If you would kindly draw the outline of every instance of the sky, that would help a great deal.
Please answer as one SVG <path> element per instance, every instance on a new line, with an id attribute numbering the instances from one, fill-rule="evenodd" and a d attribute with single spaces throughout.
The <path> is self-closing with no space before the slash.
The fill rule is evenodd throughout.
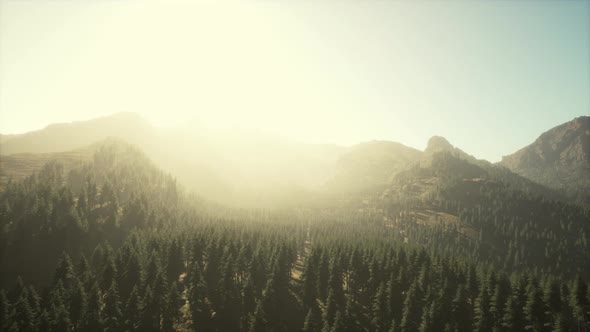
<path id="1" fill-rule="evenodd" d="M 495 162 L 531 142 L 542 132 L 581 115 L 590 115 L 590 1 L 351 1 L 127 1 L 123 0 L 79 1 L 20 1 L 0 0 L 0 134 L 14 134 L 40 129 L 51 123 L 85 120 L 124 111 L 138 112 L 156 126 L 173 127 L 253 128 L 273 132 L 299 141 L 348 145 L 375 139 L 393 140 L 422 150 L 431 136 L 440 135 L 470 154 Z"/>

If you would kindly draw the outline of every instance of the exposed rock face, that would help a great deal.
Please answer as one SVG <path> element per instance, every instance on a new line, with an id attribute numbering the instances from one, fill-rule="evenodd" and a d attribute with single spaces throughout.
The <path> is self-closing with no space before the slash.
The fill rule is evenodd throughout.
<path id="1" fill-rule="evenodd" d="M 442 151 L 452 151 L 455 149 L 454 146 L 450 144 L 446 138 L 439 136 L 434 136 L 429 139 L 427 146 L 425 150 L 426 153 L 430 153 Z"/>
<path id="2" fill-rule="evenodd" d="M 455 157 L 466 160 L 471 161 L 476 161 L 476 158 L 473 156 L 468 154 L 460 149 L 455 147 L 451 144 L 450 144 L 446 138 L 439 136 L 434 136 L 429 139 L 426 148 L 424 152 L 428 155 L 434 154 L 438 152 L 448 152 Z"/>
<path id="3" fill-rule="evenodd" d="M 504 156 L 500 164 L 519 174 L 539 183 L 555 188 L 565 190 L 579 199 L 586 203 L 590 203 L 590 117 L 582 116 L 556 127 L 544 133 L 531 144 L 508 156 Z"/>

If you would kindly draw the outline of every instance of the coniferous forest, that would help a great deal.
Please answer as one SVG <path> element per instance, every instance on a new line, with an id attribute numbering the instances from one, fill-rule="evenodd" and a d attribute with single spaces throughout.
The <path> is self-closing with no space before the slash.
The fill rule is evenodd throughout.
<path id="1" fill-rule="evenodd" d="M 99 146 L 90 161 L 67 169 L 59 161 L 46 163 L 40 171 L 21 180 L 9 181 L 0 196 L 2 228 L 1 253 L 0 331 L 482 331 L 590 331 L 589 251 L 586 236 L 590 220 L 584 208 L 536 195 L 534 190 L 505 188 L 501 183 L 503 175 L 443 154 L 435 156 L 432 168 L 411 168 L 394 179 L 400 183 L 437 175 L 443 179 L 427 196 L 399 199 L 392 193 L 385 199 L 367 198 L 353 205 L 354 196 L 330 204 L 270 210 L 222 207 L 186 192 L 175 179 L 157 168 L 136 148 L 118 141 L 108 141 Z M 464 226 L 444 222 L 431 227 L 420 226 L 415 211 L 436 206 L 460 216 Z M 473 172 L 483 185 L 465 182 L 463 172 Z M 450 169 L 459 176 L 443 176 Z M 469 230 L 478 229 L 470 238 Z"/>
<path id="2" fill-rule="evenodd" d="M 0 0 L 0 332 L 590 332 L 590 0 L 568 1 L 255 0 L 237 1 L 151 0 Z"/>

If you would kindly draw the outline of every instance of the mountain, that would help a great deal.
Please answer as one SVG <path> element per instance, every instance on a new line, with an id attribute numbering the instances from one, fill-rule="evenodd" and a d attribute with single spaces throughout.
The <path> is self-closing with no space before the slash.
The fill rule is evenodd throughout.
<path id="1" fill-rule="evenodd" d="M 319 188 L 333 174 L 336 162 L 345 148 L 336 145 L 326 144 L 309 144 L 292 141 L 276 135 L 253 130 L 227 130 L 202 128 L 198 124 L 172 130 L 155 127 L 136 113 L 125 112 L 91 120 L 49 125 L 43 129 L 19 135 L 0 135 L 0 150 L 1 156 L 0 185 L 6 182 L 9 176 L 21 178 L 39 169 L 42 162 L 54 159 L 64 159 L 66 165 L 77 159 L 85 161 L 80 151 L 91 145 L 109 138 L 117 138 L 136 146 L 152 159 L 158 166 L 174 175 L 191 191 L 221 203 L 239 206 L 269 206 L 279 204 L 292 204 L 294 197 L 300 197 L 308 191 Z"/>
<path id="2" fill-rule="evenodd" d="M 460 149 L 455 147 L 451 144 L 450 144 L 446 138 L 439 136 L 434 136 L 429 139 L 426 148 L 424 152 L 428 155 L 434 154 L 438 152 L 449 152 L 454 156 L 465 160 L 472 161 L 476 161 L 476 158 L 473 156 L 468 154 Z"/>
<path id="3" fill-rule="evenodd" d="M 506 167 L 514 172 L 541 184 L 564 191 L 581 203 L 590 204 L 590 117 L 583 116 L 553 128 L 539 136 L 533 143 L 508 156 L 505 156 L 499 164 Z"/>
<path id="4" fill-rule="evenodd" d="M 569 203 L 553 191 L 513 173 L 498 165 L 479 166 L 444 151 L 433 154 L 428 162 L 418 163 L 395 175 L 389 187 L 378 195 L 366 196 L 360 206 L 363 212 L 379 216 L 385 226 L 393 228 L 401 234 L 407 242 L 430 247 L 433 252 L 456 254 L 487 264 L 514 271 L 534 266 L 545 273 L 571 275 L 590 272 L 587 236 L 590 232 L 590 210 Z"/>
<path id="5" fill-rule="evenodd" d="M 110 116 L 84 121 L 79 121 L 68 123 L 64 123 L 52 124 L 43 129 L 22 134 L 16 135 L 10 135 L 6 139 L 2 139 L 0 147 L 0 154 L 5 155 L 20 153 L 48 153 L 68 151 L 87 146 L 109 137 L 118 137 L 134 144 L 138 143 L 153 134 L 153 129 L 150 124 L 137 114 L 129 112 L 121 112 Z"/>
<path id="6" fill-rule="evenodd" d="M 181 195 L 175 179 L 158 168 L 136 147 L 117 139 L 108 139 L 78 153 L 87 161 L 69 165 L 59 158 L 67 155 L 57 154 L 28 177 L 9 183 L 0 193 L 0 261 L 3 273 L 0 277 L 0 284 L 11 282 L 19 275 L 28 280 L 43 280 L 51 271 L 63 251 L 79 254 L 91 250 L 97 245 L 108 239 L 111 245 L 117 246 L 131 230 L 145 228 L 149 223 L 153 225 L 173 223 L 180 207 L 179 199 Z"/>
<path id="7" fill-rule="evenodd" d="M 588 325 L 585 317 L 590 299 L 587 282 L 590 278 L 590 210 L 554 197 L 552 190 L 514 173 L 502 166 L 476 160 L 440 137 L 433 138 L 424 152 L 393 142 L 371 141 L 348 148 L 297 144 L 262 135 L 246 134 L 195 137 L 178 131 L 177 136 L 161 135 L 155 143 L 177 144 L 166 149 L 171 166 L 184 155 L 187 170 L 205 177 L 204 171 L 190 167 L 201 159 L 225 169 L 214 168 L 226 183 L 232 183 L 254 197 L 253 188 L 271 187 L 292 205 L 279 209 L 229 208 L 186 193 L 176 179 L 163 170 L 137 146 L 112 138 L 72 151 L 2 155 L 0 167 L 14 178 L 0 192 L 0 304 L 1 322 L 15 330 L 167 330 L 192 331 L 196 326 L 211 331 L 273 330 L 280 331 L 320 330 L 319 326 L 363 330 L 419 330 L 435 330 L 434 325 L 467 332 L 475 326 L 493 326 L 497 330 L 571 330 Z M 302 181 L 302 172 L 315 176 L 335 170 L 336 174 L 323 191 L 300 191 L 295 195 L 292 187 L 281 187 L 278 180 Z M 265 182 L 249 188 L 243 179 L 259 179 Z M 346 194 L 342 196 L 325 194 L 329 189 Z M 254 198 L 277 204 L 270 196 Z M 235 168 L 242 161 L 247 167 Z"/>
<path id="8" fill-rule="evenodd" d="M 179 191 L 175 180 L 162 172 L 136 148 L 120 142 L 102 143 L 88 163 L 65 172 L 59 162 L 49 162 L 35 175 L 13 184 L 0 197 L 0 309 L 2 330 L 29 331 L 71 331 L 134 330 L 191 331 L 197 328 L 208 331 L 320 331 L 320 326 L 329 327 L 332 315 L 334 330 L 371 331 L 419 331 L 436 331 L 444 325 L 448 330 L 469 331 L 478 326 L 510 331 L 578 330 L 587 324 L 584 314 L 588 306 L 588 246 L 585 237 L 589 227 L 578 210 L 516 194 L 509 196 L 498 182 L 477 180 L 486 175 L 476 166 L 445 152 L 434 153 L 430 167 L 420 172 L 447 180 L 429 205 L 400 211 L 402 204 L 388 203 L 385 216 L 353 211 L 349 205 L 336 211 L 307 209 L 272 211 L 212 207 Z M 581 273 L 575 280 L 556 278 L 574 272 Z M 509 274 L 512 268 L 526 273 Z"/>
<path id="9" fill-rule="evenodd" d="M 344 153 L 340 157 L 337 162 L 334 177 L 327 182 L 324 188 L 330 191 L 357 192 L 374 189 L 388 184 L 396 173 L 404 169 L 413 163 L 418 161 L 422 157 L 423 152 L 396 142 L 386 141 L 372 141 L 359 144 L 350 148 Z"/>

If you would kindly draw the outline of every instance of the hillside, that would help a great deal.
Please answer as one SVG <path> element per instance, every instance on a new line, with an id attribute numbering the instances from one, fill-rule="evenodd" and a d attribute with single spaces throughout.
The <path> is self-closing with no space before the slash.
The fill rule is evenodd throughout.
<path id="1" fill-rule="evenodd" d="M 590 211 L 551 198 L 555 193 L 500 166 L 466 158 L 448 143 L 444 149 L 426 153 L 392 142 L 372 142 L 355 146 L 339 159 L 343 195 L 329 195 L 329 191 L 305 192 L 291 206 L 271 210 L 235 208 L 213 204 L 181 191 L 175 179 L 161 170 L 141 150 L 119 139 L 110 139 L 73 152 L 3 156 L 14 171 L 20 163 L 31 166 L 0 191 L 0 264 L 2 268 L 0 298 L 2 320 L 14 330 L 51 331 L 139 330 L 298 331 L 338 330 L 346 326 L 355 331 L 437 331 L 436 326 L 445 326 L 445 330 L 467 331 L 482 326 L 505 331 L 549 328 L 570 330 L 587 323 L 583 313 L 590 303 L 587 281 L 590 277 L 590 248 L 588 242 Z"/>
<path id="2" fill-rule="evenodd" d="M 541 184 L 564 191 L 581 203 L 590 204 L 590 117 L 580 117 L 551 129 L 541 135 L 531 144 L 510 155 L 503 158 L 500 164 L 521 175 Z"/>
<path id="3" fill-rule="evenodd" d="M 496 267 L 516 271 L 533 267 L 545 273 L 572 275 L 577 273 L 590 274 L 590 249 L 587 237 L 590 232 L 590 211 L 561 200 L 551 200 L 550 197 L 559 198 L 559 194 L 495 166 L 484 168 L 456 157 L 447 152 L 433 154 L 429 162 L 423 162 L 397 174 L 390 187 L 377 196 L 369 204 L 374 213 L 383 215 L 384 225 L 397 229 L 410 241 L 431 247 L 438 252 L 453 252 Z"/>
<path id="4" fill-rule="evenodd" d="M 132 229 L 175 222 L 180 195 L 175 180 L 154 166 L 141 151 L 121 141 L 109 140 L 94 146 L 89 158 L 82 154 L 86 161 L 78 160 L 74 163 L 65 163 L 60 159 L 50 160 L 34 173 L 23 179 L 10 182 L 0 194 L 0 207 L 2 235 L 0 239 L 2 275 L 1 283 L 12 282 L 17 275 L 35 282 L 43 282 L 63 250 L 78 255 L 94 248 L 97 244 L 107 240 L 113 245 L 119 245 Z M 56 154 L 69 157 L 73 154 Z M 32 264 L 36 269 L 30 270 Z"/>
<path id="5" fill-rule="evenodd" d="M 55 161 L 62 163 L 66 172 L 72 169 L 80 166 L 86 162 L 92 160 L 94 152 L 101 143 L 97 143 L 86 147 L 70 151 L 49 153 L 23 153 L 8 155 L 0 157 L 0 191 L 4 191 L 9 180 L 16 181 L 22 180 L 27 177 L 41 170 L 45 164 Z"/>
<path id="6" fill-rule="evenodd" d="M 419 160 L 422 155 L 421 151 L 408 147 L 396 142 L 384 141 L 373 141 L 356 145 L 348 149 L 345 153 L 340 156 L 336 165 L 335 175 L 325 184 L 325 189 L 332 192 L 360 192 L 375 189 L 387 185 L 396 173 L 404 169 L 413 163 Z"/>
<path id="7" fill-rule="evenodd" d="M 0 141 L 0 155 L 7 155 L 25 153 L 48 153 L 68 151 L 84 147 L 105 139 L 109 137 L 116 137 L 135 144 L 145 140 L 149 136 L 154 134 L 153 127 L 137 114 L 128 112 L 121 112 L 113 115 L 86 121 L 52 124 L 43 129 L 22 134 L 14 135 Z"/>
<path id="8" fill-rule="evenodd" d="M 2 166 L 0 180 L 10 175 L 20 177 L 30 174 L 45 160 L 60 158 L 66 161 L 76 159 L 78 151 L 98 142 L 113 137 L 135 145 L 160 167 L 174 175 L 191 191 L 224 204 L 245 207 L 266 207 L 289 204 L 311 190 L 317 189 L 334 174 L 335 164 L 345 148 L 329 144 L 310 144 L 295 142 L 276 135 L 252 130 L 232 131 L 202 128 L 197 124 L 173 130 L 154 127 L 136 113 L 118 113 L 111 116 L 93 120 L 51 125 L 44 129 L 19 135 L 11 135 L 0 143 Z"/>

